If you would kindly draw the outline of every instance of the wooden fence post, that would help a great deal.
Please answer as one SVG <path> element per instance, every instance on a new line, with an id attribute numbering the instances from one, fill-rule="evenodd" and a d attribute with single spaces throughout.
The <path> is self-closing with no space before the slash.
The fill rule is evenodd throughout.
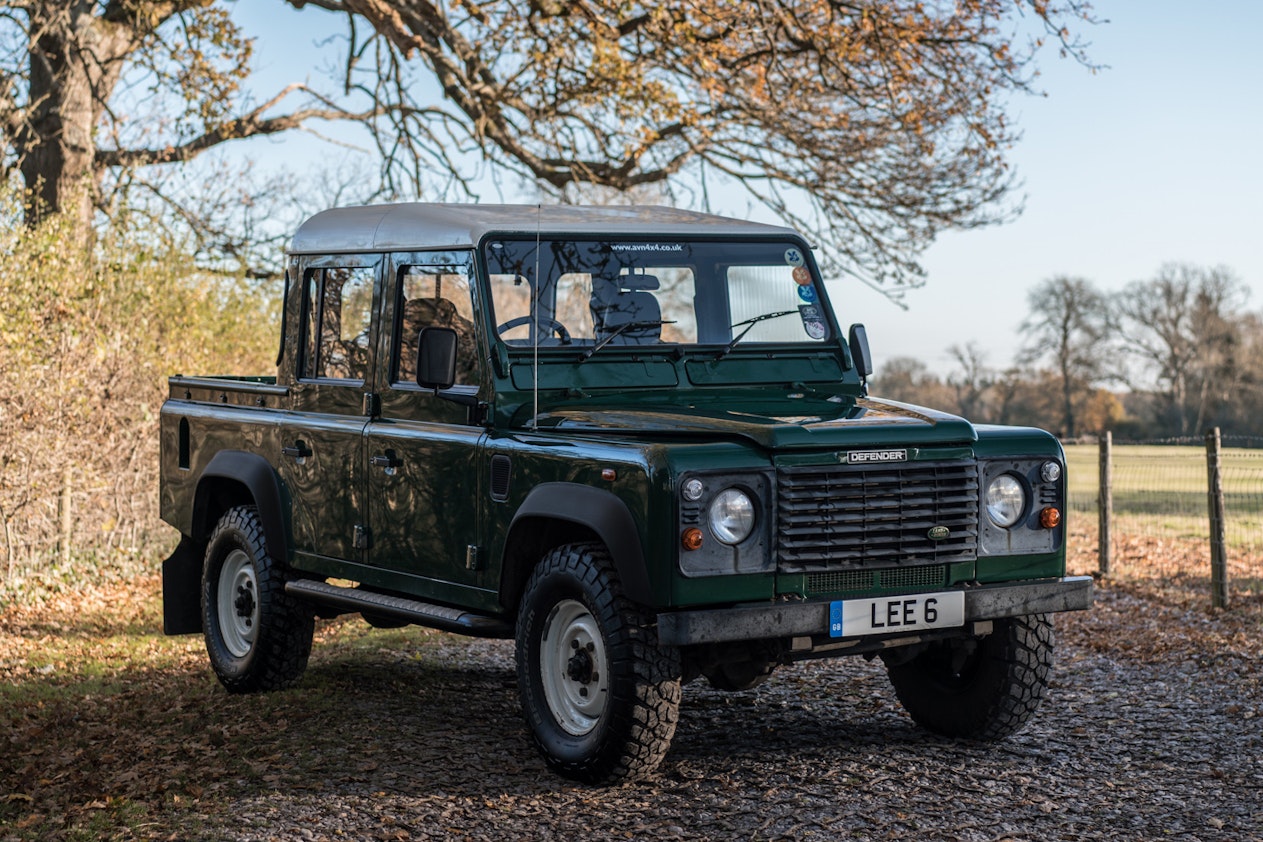
<path id="1" fill-rule="evenodd" d="M 1098 553 L 1098 571 L 1102 577 L 1110 575 L 1112 539 L 1111 534 L 1112 508 L 1112 433 L 1107 431 L 1099 437 L 1099 486 L 1098 509 L 1099 524 Z"/>
<path id="2" fill-rule="evenodd" d="M 1216 427 L 1206 433 L 1208 481 L 1208 498 L 1211 562 L 1210 578 L 1212 607 L 1223 608 L 1227 607 L 1226 540 L 1225 505 L 1222 481 L 1220 446 L 1221 442 L 1220 429 Z"/>

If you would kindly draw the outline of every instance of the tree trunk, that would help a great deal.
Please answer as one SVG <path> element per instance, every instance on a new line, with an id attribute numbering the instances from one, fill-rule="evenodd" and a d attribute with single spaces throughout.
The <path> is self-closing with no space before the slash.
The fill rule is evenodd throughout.
<path id="1" fill-rule="evenodd" d="M 33 225 L 49 214 L 65 214 L 85 231 L 90 229 L 97 178 L 95 132 L 101 118 L 103 105 L 118 80 L 124 57 L 132 50 L 131 31 L 124 25 L 105 21 L 93 15 L 94 2 L 75 2 L 66 7 L 43 8 L 32 12 L 30 58 L 30 102 L 27 124 L 19 136 L 20 170 L 28 192 L 26 221 Z"/>
<path id="2" fill-rule="evenodd" d="M 1073 386 L 1070 378 L 1063 375 L 1063 421 L 1064 435 L 1069 439 L 1073 439 L 1077 436 L 1075 412 L 1073 402 Z"/>

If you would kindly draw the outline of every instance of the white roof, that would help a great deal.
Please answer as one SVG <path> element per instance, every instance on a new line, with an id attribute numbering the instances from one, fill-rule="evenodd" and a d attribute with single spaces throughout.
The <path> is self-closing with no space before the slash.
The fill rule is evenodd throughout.
<path id="1" fill-rule="evenodd" d="M 647 236 L 678 237 L 714 236 L 739 237 L 800 236 L 792 229 L 660 206 L 594 206 L 407 203 L 401 204 L 337 208 L 318 213 L 300 225 L 291 242 L 289 253 L 331 253 L 398 251 L 473 247 L 487 234 L 569 236 L 611 235 L 621 238 Z"/>

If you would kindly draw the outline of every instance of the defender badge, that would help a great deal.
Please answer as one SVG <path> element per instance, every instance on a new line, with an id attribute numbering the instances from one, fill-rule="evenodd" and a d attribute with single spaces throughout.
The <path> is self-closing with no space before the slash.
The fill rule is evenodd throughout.
<path id="1" fill-rule="evenodd" d="M 950 534 L 950 530 L 947 526 L 933 526 L 928 530 L 927 535 L 928 538 L 933 541 L 940 541 L 948 538 Z"/>
<path id="2" fill-rule="evenodd" d="M 903 449 L 890 450 L 854 451 L 838 454 L 839 460 L 848 464 L 881 463 L 902 462 L 907 460 L 907 450 Z"/>

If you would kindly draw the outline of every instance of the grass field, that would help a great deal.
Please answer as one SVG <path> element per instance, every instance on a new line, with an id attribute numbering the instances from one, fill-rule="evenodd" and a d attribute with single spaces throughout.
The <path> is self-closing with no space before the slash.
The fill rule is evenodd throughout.
<path id="1" fill-rule="evenodd" d="M 1147 581 L 1166 588 L 1209 594 L 1210 551 L 1206 451 L 1199 446 L 1149 446 L 1115 445 L 1112 452 L 1113 517 L 1111 527 L 1111 576 Z M 1230 589 L 1239 594 L 1263 594 L 1263 451 L 1232 448 L 1221 451 L 1222 479 L 1225 501 L 1225 531 L 1228 547 L 1227 570 Z M 1094 445 L 1071 445 L 1067 449 L 1072 558 L 1081 573 L 1096 569 L 1099 480 L 1099 448 Z"/>
<path id="2" fill-rule="evenodd" d="M 1204 538 L 1209 537 L 1206 452 L 1197 446 L 1138 446 L 1122 445 L 1113 447 L 1113 532 L 1120 533 L 1136 532 L 1157 537 Z M 1229 448 L 1221 453 L 1228 544 L 1243 550 L 1263 551 L 1263 451 Z M 1073 445 L 1066 448 L 1071 512 L 1080 517 L 1096 517 L 1099 482 L 1099 448 L 1094 445 Z"/>

